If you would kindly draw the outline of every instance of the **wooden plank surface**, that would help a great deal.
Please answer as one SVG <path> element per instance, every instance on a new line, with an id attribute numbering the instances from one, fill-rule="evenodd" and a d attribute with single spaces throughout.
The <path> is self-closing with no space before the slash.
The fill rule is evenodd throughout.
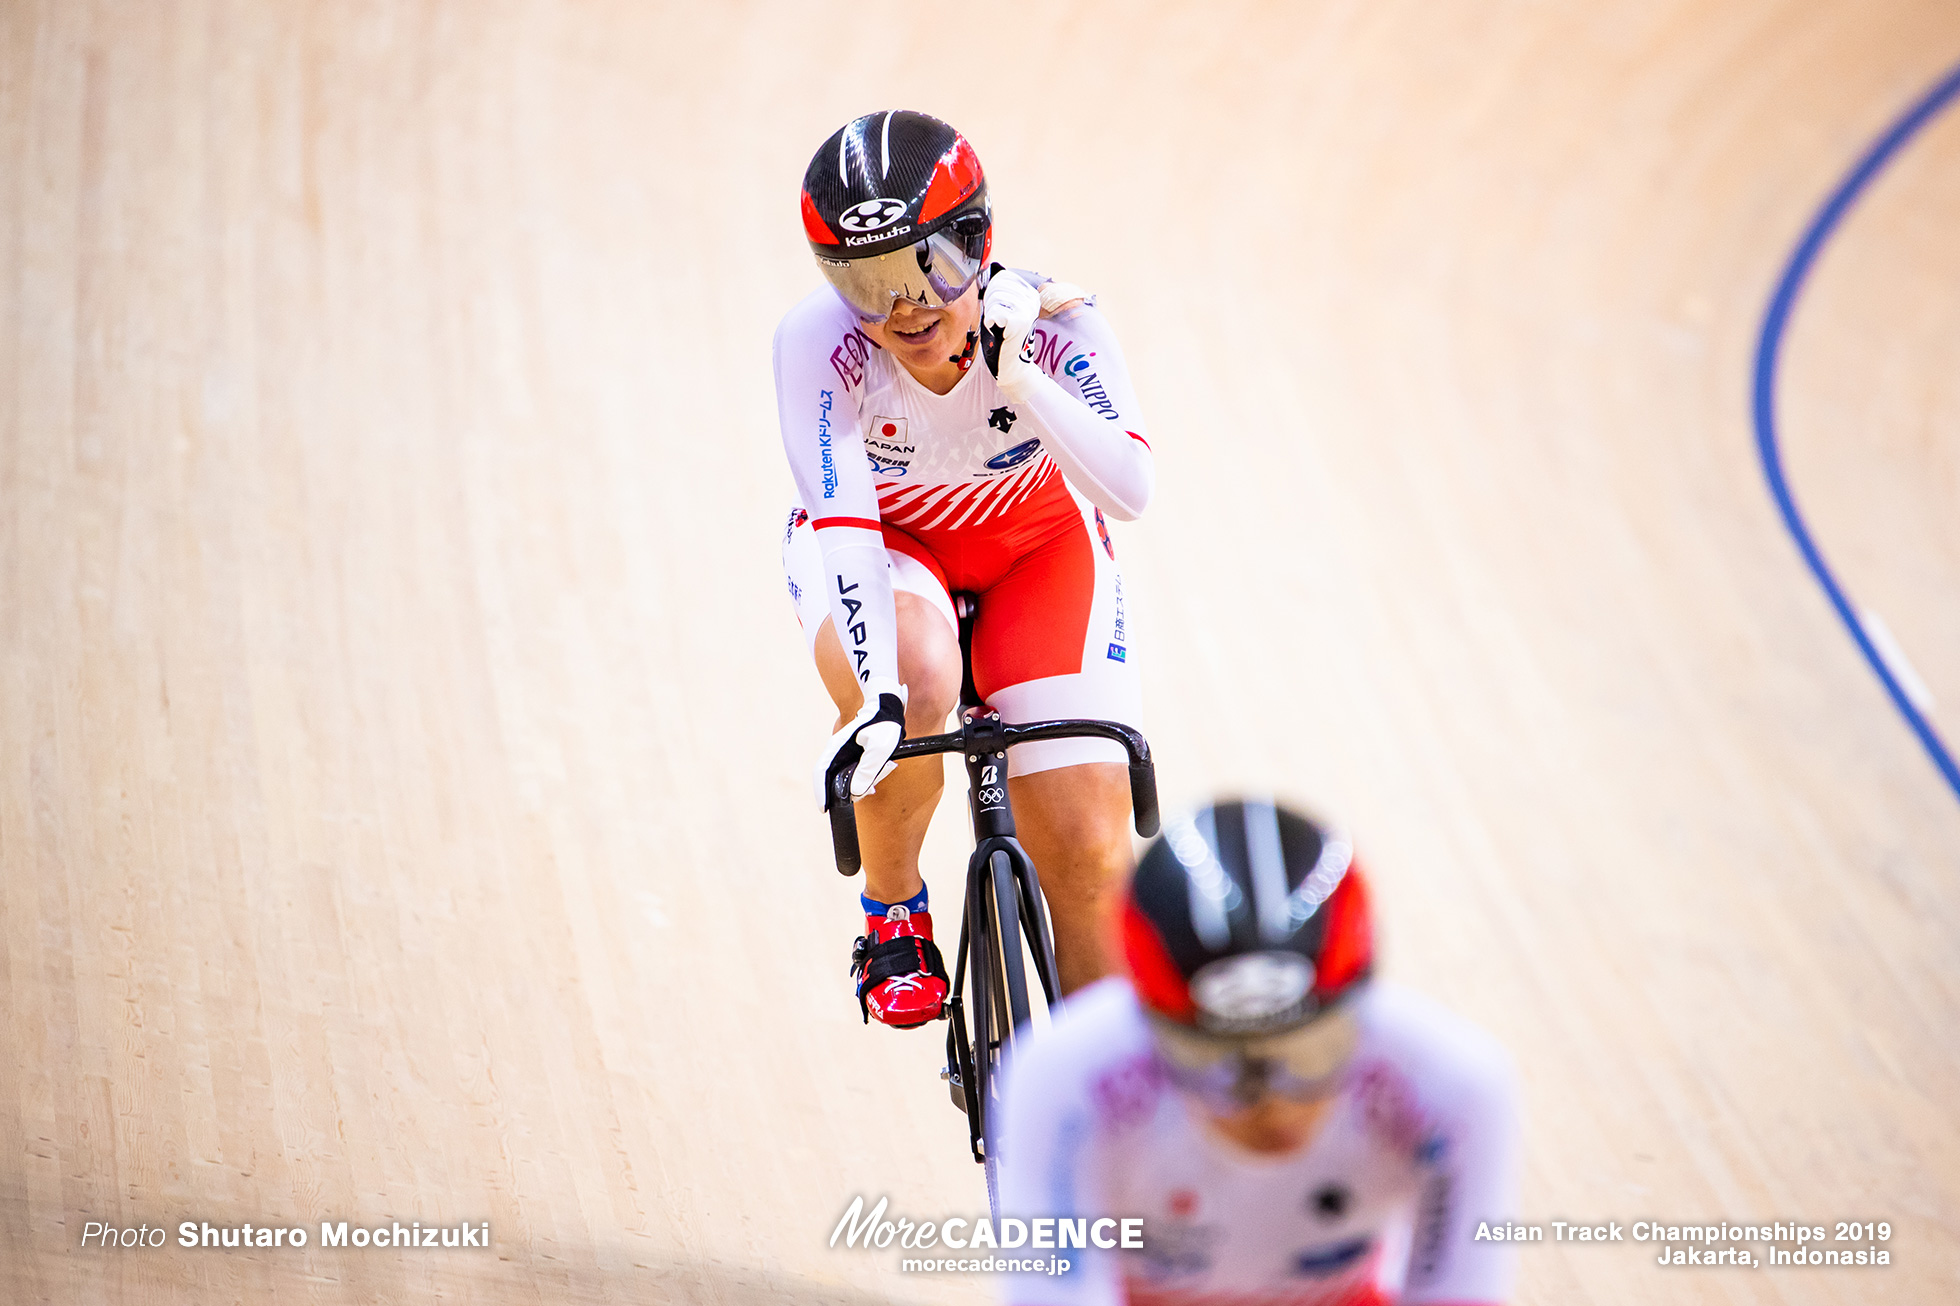
<path id="1" fill-rule="evenodd" d="M 1382 891 L 1386 969 L 1498 1031 L 1525 1070 L 1528 1219 L 1890 1219 L 1895 1264 L 1883 1270 L 1659 1270 L 1648 1246 L 1527 1249 L 1524 1302 L 1920 1303 L 1960 1296 L 1960 801 L 1942 785 L 1804 571 L 1765 493 L 1748 426 L 1748 368 L 1767 292 L 1814 207 L 1873 136 L 1960 54 L 1960 13 L 1940 4 L 1327 3 L 820 10 L 803 5 L 56 3 L 0 5 L 0 1296 L 19 1302 L 982 1302 L 986 1284 L 823 1245 L 854 1194 L 930 1218 L 985 1208 L 928 1036 L 861 1029 L 843 972 L 855 912 L 803 787 L 830 716 L 802 652 L 775 560 L 788 484 L 775 432 L 767 343 L 780 312 L 816 282 L 793 213 L 808 151 L 854 113 L 910 104 L 961 125 L 989 168 L 1002 255 L 1095 288 L 1122 336 L 1158 438 L 1160 497 L 1141 524 L 1118 529 L 1167 801 L 1249 786 L 1291 795 L 1349 823 Z M 1820 538 L 1920 671 L 1949 739 L 1960 734 L 1960 392 L 1954 380 L 1960 113 L 1915 141 L 1837 235 L 1791 328 L 1783 402 L 1790 473 Z M 490 1221 L 491 1251 L 82 1250 L 83 1224 L 318 1223 Z M 957 892 L 961 822 L 949 811 L 929 845 L 940 898 Z"/>

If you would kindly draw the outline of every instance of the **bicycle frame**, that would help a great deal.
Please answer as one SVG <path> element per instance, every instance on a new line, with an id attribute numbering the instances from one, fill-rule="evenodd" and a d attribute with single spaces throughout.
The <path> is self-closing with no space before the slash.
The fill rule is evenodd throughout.
<path id="1" fill-rule="evenodd" d="M 960 730 L 901 741 L 892 755 L 894 761 L 959 752 L 968 774 L 968 804 L 975 845 L 969 858 L 964 913 L 946 1012 L 949 1022 L 946 1077 L 955 1103 L 966 1113 L 974 1160 L 988 1163 L 986 1109 L 997 1055 L 1029 1013 L 1020 939 L 1021 924 L 1027 925 L 1029 949 L 1045 1000 L 1051 1007 L 1059 995 L 1051 926 L 1035 866 L 1017 839 L 1007 782 L 1007 750 L 1020 742 L 1099 736 L 1121 744 L 1127 753 L 1135 828 L 1143 838 L 1155 835 L 1160 825 L 1154 770 L 1147 742 L 1137 730 L 1117 722 L 1078 719 L 1009 724 L 981 700 L 973 683 L 971 653 L 974 600 L 956 594 L 964 665 Z M 848 768 L 834 777 L 828 797 L 834 852 L 839 873 L 850 876 L 862 867 Z M 972 974 L 975 1041 L 969 1041 L 966 981 Z M 995 1168 L 987 1165 L 991 1198 Z"/>

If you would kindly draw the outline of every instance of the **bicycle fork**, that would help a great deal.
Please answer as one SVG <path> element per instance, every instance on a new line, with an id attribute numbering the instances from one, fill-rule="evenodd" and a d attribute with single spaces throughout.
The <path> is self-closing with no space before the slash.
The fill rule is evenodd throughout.
<path id="1" fill-rule="evenodd" d="M 1028 944 L 1046 1003 L 1052 1005 L 1059 994 L 1051 926 L 1035 867 L 1018 841 L 1006 782 L 1007 742 L 998 713 L 983 705 L 962 711 L 962 756 L 968 772 L 969 806 L 975 845 L 968 864 L 966 905 L 948 1003 L 947 1065 L 941 1076 L 948 1081 L 952 1100 L 968 1117 L 971 1148 L 976 1161 L 986 1160 L 987 1100 L 998 1093 L 991 1076 L 1001 1046 L 1012 1034 L 996 1016 L 977 1023 L 994 1035 L 980 1048 L 969 1040 L 965 1006 L 965 985 L 971 960 L 975 1002 L 1005 1009 L 1005 995 L 987 993 L 981 949 L 994 947 L 1008 933 L 1018 953 L 1021 930 L 1005 931 L 997 919 L 1004 902 L 1018 907 L 1018 919 L 1030 925 Z M 1012 894 L 1000 895 L 996 883 L 1002 874 L 1012 877 Z M 977 923 L 983 935 L 978 941 L 970 937 Z"/>

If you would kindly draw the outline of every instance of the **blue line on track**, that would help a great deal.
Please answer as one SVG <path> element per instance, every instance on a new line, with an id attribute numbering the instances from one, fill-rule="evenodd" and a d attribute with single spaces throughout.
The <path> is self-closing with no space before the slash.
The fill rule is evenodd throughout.
<path id="1" fill-rule="evenodd" d="M 1859 196 L 1911 138 L 1960 95 L 1960 66 L 1955 66 L 1907 110 L 1867 151 L 1831 194 L 1811 222 L 1785 266 L 1766 311 L 1755 357 L 1753 407 L 1757 446 L 1771 493 L 1797 546 L 1856 643 L 1954 793 L 1960 799 L 1960 768 L 1930 721 L 1916 708 L 1875 647 L 1816 545 L 1791 494 L 1783 471 L 1775 421 L 1775 384 L 1780 352 L 1788 322 L 1804 283 L 1823 248 Z"/>

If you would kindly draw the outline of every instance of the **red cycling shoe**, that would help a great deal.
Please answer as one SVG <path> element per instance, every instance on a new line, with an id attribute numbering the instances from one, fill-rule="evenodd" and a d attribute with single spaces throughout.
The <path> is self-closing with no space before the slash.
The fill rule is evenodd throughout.
<path id="1" fill-rule="evenodd" d="M 942 1017 L 949 983 L 940 953 L 932 937 L 932 924 L 929 912 L 912 913 L 904 905 L 892 905 L 885 916 L 867 916 L 867 934 L 857 940 L 852 953 L 852 974 L 858 978 L 857 994 L 866 1023 L 874 1016 L 882 1023 L 895 1028 L 914 1028 Z"/>

